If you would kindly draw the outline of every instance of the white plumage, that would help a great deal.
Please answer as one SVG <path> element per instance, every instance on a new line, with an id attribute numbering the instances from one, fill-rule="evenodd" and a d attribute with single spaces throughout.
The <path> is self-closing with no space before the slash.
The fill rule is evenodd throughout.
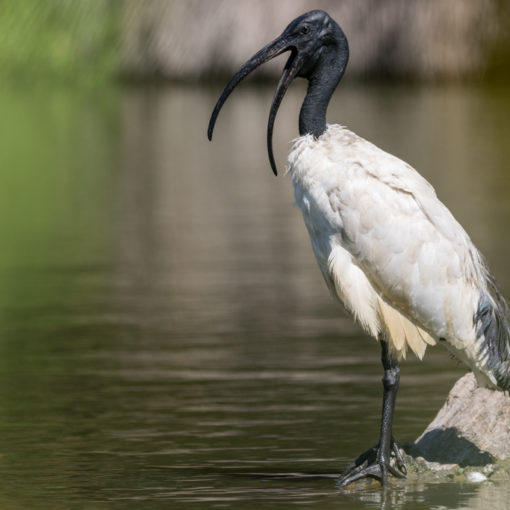
<path id="1" fill-rule="evenodd" d="M 209 121 L 208 135 L 211 139 L 217 115 L 228 96 L 239 82 L 256 67 L 285 51 L 291 52 L 277 87 L 269 114 L 267 138 L 269 159 L 273 172 L 277 173 L 272 148 L 272 136 L 274 120 L 285 91 L 295 76 L 308 79 L 308 88 L 299 116 L 300 137 L 295 141 L 289 156 L 288 170 L 294 183 L 296 201 L 301 209 L 319 266 L 331 292 L 340 299 L 365 330 L 380 341 L 383 369 L 383 404 L 379 442 L 361 455 L 343 471 L 338 484 L 343 487 L 361 478 L 375 477 L 385 484 L 389 474 L 401 478 L 406 476 L 405 464 L 392 434 L 393 415 L 400 377 L 398 362 L 410 349 L 421 359 L 427 347 L 441 341 L 462 361 L 473 370 L 480 384 L 510 390 L 510 309 L 499 292 L 480 255 L 463 229 L 437 197 L 431 185 L 405 162 L 385 152 L 341 126 L 326 124 L 326 112 L 329 101 L 345 70 L 349 53 L 347 40 L 341 28 L 325 11 L 314 10 L 304 14 L 292 21 L 280 36 L 253 55 L 230 80 L 217 102 Z"/>
<path id="2" fill-rule="evenodd" d="M 376 339 L 382 333 L 388 339 L 391 350 L 399 359 L 405 357 L 408 347 L 421 359 L 427 346 L 443 338 L 451 351 L 474 370 L 480 382 L 492 385 L 496 383 L 482 355 L 473 318 L 478 308 L 481 291 L 486 290 L 487 271 L 479 253 L 464 230 L 438 198 L 432 186 L 409 165 L 341 126 L 329 125 L 325 133 L 317 139 L 310 135 L 301 136 L 295 142 L 289 155 L 288 169 L 294 185 L 296 201 L 302 211 L 320 269 L 331 292 L 340 299 L 365 330 Z"/>

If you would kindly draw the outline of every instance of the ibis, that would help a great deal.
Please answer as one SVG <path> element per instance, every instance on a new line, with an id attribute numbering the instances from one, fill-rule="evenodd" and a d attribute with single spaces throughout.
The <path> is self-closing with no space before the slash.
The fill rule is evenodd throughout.
<path id="1" fill-rule="evenodd" d="M 296 202 L 301 210 L 318 264 L 328 287 L 366 332 L 380 343 L 384 370 L 382 414 L 379 441 L 350 464 L 340 476 L 339 485 L 343 487 L 362 478 L 376 478 L 385 486 L 390 475 L 404 479 L 408 471 L 392 434 L 392 424 L 400 373 L 399 362 L 411 351 L 421 359 L 428 345 L 442 344 L 473 371 L 480 385 L 502 390 L 510 390 L 510 311 L 482 257 L 462 227 L 438 198 L 432 186 L 406 162 L 382 150 L 341 125 L 326 123 L 326 111 L 331 98 L 345 71 L 349 56 L 348 42 L 340 26 L 324 11 L 314 10 L 295 18 L 280 35 L 250 58 L 232 78 L 219 98 L 210 118 L 208 136 L 211 140 L 218 114 L 227 98 L 240 81 L 257 67 L 284 52 L 290 52 L 271 104 L 267 130 L 267 146 L 270 165 L 276 176 L 277 172 L 272 146 L 273 127 L 276 115 L 287 88 L 295 77 L 305 78 L 309 83 L 299 116 L 299 134 L 290 151 L 287 169 L 294 187 Z"/>

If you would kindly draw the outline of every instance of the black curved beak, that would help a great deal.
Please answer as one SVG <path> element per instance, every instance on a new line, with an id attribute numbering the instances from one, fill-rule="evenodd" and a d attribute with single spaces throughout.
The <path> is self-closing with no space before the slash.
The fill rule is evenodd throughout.
<path id="1" fill-rule="evenodd" d="M 286 51 L 291 51 L 291 54 L 285 66 L 274 95 L 269 114 L 267 133 L 267 142 L 268 154 L 271 167 L 275 175 L 277 175 L 277 171 L 273 153 L 272 142 L 273 125 L 281 102 L 290 84 L 299 71 L 303 61 L 303 58 L 299 56 L 298 52 L 295 46 L 291 44 L 286 36 L 282 35 L 264 47 L 248 60 L 232 78 L 223 91 L 215 106 L 211 116 L 208 128 L 208 138 L 211 140 L 217 116 L 226 100 L 235 87 L 251 72 L 262 64 Z"/>

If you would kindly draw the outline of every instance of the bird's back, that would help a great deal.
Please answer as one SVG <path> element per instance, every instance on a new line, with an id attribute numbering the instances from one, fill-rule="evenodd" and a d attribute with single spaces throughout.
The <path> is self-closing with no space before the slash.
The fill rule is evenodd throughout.
<path id="1" fill-rule="evenodd" d="M 427 345 L 443 339 L 452 352 L 474 370 L 481 382 L 502 387 L 502 378 L 494 367 L 509 357 L 508 313 L 505 301 L 497 291 L 479 253 L 464 230 L 438 198 L 432 186 L 409 165 L 342 127 L 331 124 L 319 140 L 307 135 L 296 140 L 289 156 L 289 170 L 294 184 L 296 200 L 302 211 L 320 268 L 330 289 L 346 306 L 369 333 L 376 337 L 381 333 L 387 336 L 393 351 L 401 358 L 409 347 L 421 358 Z"/>

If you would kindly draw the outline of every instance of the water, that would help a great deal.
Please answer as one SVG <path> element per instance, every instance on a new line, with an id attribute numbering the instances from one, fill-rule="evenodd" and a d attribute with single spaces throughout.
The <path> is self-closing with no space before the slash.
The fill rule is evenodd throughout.
<path id="1" fill-rule="evenodd" d="M 335 478 L 348 461 L 376 442 L 379 425 L 381 372 L 378 346 L 361 332 L 330 298 L 315 263 L 299 211 L 293 207 L 290 179 L 272 176 L 265 151 L 265 126 L 273 88 L 243 86 L 234 93 L 220 116 L 213 145 L 204 138 L 208 117 L 220 89 L 177 86 L 160 88 L 129 88 L 90 92 L 4 89 L 0 95 L 0 237 L 0 508 L 291 508 L 504 509 L 510 496 L 508 487 L 487 482 L 482 484 L 393 482 L 386 492 L 375 489 L 340 494 Z M 339 89 L 328 118 L 342 123 L 417 167 L 431 182 L 489 260 L 503 291 L 510 296 L 508 221 L 510 214 L 510 149 L 506 132 L 510 98 L 503 90 L 456 86 L 427 88 L 350 85 Z M 436 414 L 454 381 L 465 371 L 437 347 L 421 363 L 412 358 L 403 365 L 394 432 L 400 442 L 415 439 Z M 281 175 L 290 141 L 296 135 L 297 113 L 304 89 L 297 83 L 285 100 L 275 129 L 275 150 Z"/>

